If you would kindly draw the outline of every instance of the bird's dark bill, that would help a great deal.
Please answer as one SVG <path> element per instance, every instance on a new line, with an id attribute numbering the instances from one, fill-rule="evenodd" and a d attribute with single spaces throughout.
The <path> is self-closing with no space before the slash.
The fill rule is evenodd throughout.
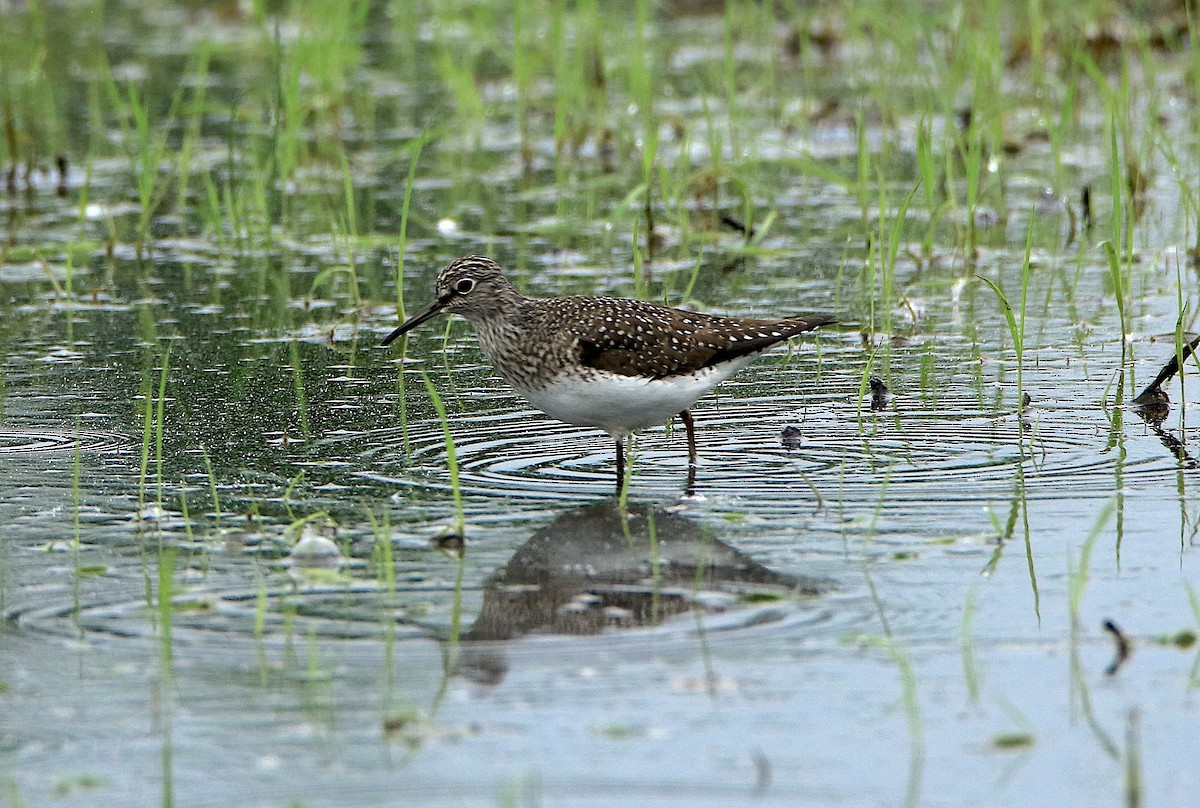
<path id="1" fill-rule="evenodd" d="M 415 315 L 393 331 L 381 342 L 381 346 L 388 346 L 399 337 L 440 313 L 448 301 L 439 298 L 423 311 Z"/>

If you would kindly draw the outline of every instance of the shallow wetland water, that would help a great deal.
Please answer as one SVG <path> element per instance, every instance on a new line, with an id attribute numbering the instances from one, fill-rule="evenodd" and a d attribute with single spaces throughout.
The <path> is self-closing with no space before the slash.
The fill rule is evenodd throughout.
<path id="1" fill-rule="evenodd" d="M 515 3 L 288 3 L 259 7 L 73 3 L 4 7 L 7 238 L 0 276 L 0 803 L 15 805 L 597 805 L 1194 805 L 1198 670 L 1196 359 L 1162 387 L 1171 404 L 1140 408 L 1132 401 L 1196 330 L 1200 54 L 1183 9 L 1102 4 L 1072 9 L 947 4 L 928 14 L 854 4 Z M 678 423 L 637 436 L 627 502 L 612 499 L 613 449 L 604 434 L 547 420 L 495 378 L 464 321 L 433 321 L 387 350 L 378 341 L 430 297 L 438 269 L 465 252 L 494 255 L 528 295 L 615 293 L 738 315 L 832 311 L 841 322 L 760 359 L 695 407 L 700 459 L 694 495 L 685 497 L 686 443 Z M 458 479 L 427 382 L 444 402 Z"/>

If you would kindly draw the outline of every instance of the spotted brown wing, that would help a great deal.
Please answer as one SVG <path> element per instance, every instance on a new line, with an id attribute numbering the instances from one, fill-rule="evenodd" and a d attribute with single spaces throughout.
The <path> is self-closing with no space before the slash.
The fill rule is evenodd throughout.
<path id="1" fill-rule="evenodd" d="M 578 360 L 582 365 L 622 375 L 663 378 L 713 366 L 745 356 L 759 353 L 793 336 L 834 321 L 832 317 L 822 315 L 782 320 L 739 320 L 661 307 L 639 301 L 608 301 L 605 307 L 583 307 L 572 328 L 577 338 Z"/>

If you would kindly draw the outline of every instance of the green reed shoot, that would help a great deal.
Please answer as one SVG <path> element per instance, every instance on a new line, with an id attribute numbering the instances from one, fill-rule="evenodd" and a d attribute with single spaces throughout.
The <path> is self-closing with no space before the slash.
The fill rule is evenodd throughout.
<path id="1" fill-rule="evenodd" d="M 216 479 L 209 453 L 206 447 L 202 444 L 200 448 L 205 468 L 206 475 L 209 486 L 214 518 L 219 526 L 222 514 Z"/>
<path id="2" fill-rule="evenodd" d="M 302 468 L 289 482 L 282 496 L 282 503 L 287 513 L 289 519 L 295 525 L 297 521 L 291 505 L 292 496 L 294 492 L 301 484 L 304 481 L 305 473 Z M 300 522 L 305 523 L 312 520 L 312 517 L 307 517 Z M 319 516 L 325 516 L 324 512 L 320 512 Z"/>
<path id="3" fill-rule="evenodd" d="M 311 435 L 308 412 L 307 397 L 303 373 L 303 365 L 298 341 L 294 339 L 289 342 L 289 361 L 292 369 L 293 391 L 299 422 L 300 431 L 305 440 L 309 440 Z"/>
<path id="4" fill-rule="evenodd" d="M 534 61 L 532 43 L 533 37 L 529 36 L 526 16 L 527 4 L 517 1 L 513 6 L 513 16 L 512 20 L 513 34 L 512 68 L 516 94 L 516 117 L 520 147 L 523 163 L 527 169 L 532 156 L 533 148 L 529 133 L 529 125 Z"/>
<path id="5" fill-rule="evenodd" d="M 1185 582 L 1184 586 L 1193 619 L 1199 631 L 1200 629 L 1200 595 L 1190 582 Z M 1188 691 L 1193 690 L 1200 687 L 1200 651 L 1198 651 L 1193 661 L 1188 677 Z"/>
<path id="6" fill-rule="evenodd" d="M 737 83 L 737 65 L 735 57 L 736 34 L 735 17 L 744 14 L 748 9 L 744 5 L 733 2 L 724 3 L 723 46 L 723 84 L 726 114 L 732 122 L 736 117 L 735 112 L 738 100 Z M 734 153 L 738 152 L 738 145 L 734 137 L 736 130 L 730 126 L 731 143 Z"/>
<path id="7" fill-rule="evenodd" d="M 374 539 L 372 559 L 377 571 L 378 578 L 384 585 L 387 592 L 393 596 L 396 592 L 396 584 L 390 521 L 390 511 L 385 508 L 381 520 L 371 507 L 365 507 L 365 514 L 371 526 Z"/>
<path id="8" fill-rule="evenodd" d="M 857 169 L 855 180 L 850 187 L 859 204 L 861 219 L 865 237 L 871 239 L 869 216 L 871 166 L 871 162 L 863 111 L 860 106 L 855 112 Z"/>
<path id="9" fill-rule="evenodd" d="M 343 225 L 346 238 L 346 273 L 349 277 L 354 304 L 358 308 L 362 308 L 362 297 L 357 272 L 357 254 L 355 248 L 359 227 L 352 170 L 346 153 L 343 149 L 339 154 L 342 169 L 345 212 Z"/>
<path id="10" fill-rule="evenodd" d="M 168 702 L 161 711 L 159 732 L 161 739 L 160 768 L 160 808 L 175 808 L 175 787 L 173 763 L 173 754 L 172 705 Z"/>
<path id="11" fill-rule="evenodd" d="M 1191 79 L 1192 85 L 1190 89 L 1193 98 L 1200 98 L 1200 37 L 1195 36 L 1194 32 L 1200 30 L 1200 18 L 1197 14 L 1197 3 L 1193 0 L 1189 0 L 1185 5 L 1189 33 L 1188 40 L 1190 60 L 1188 74 Z M 1191 250 L 1192 254 L 1200 259 L 1200 209 L 1193 207 L 1196 217 L 1193 223 L 1196 231 L 1194 244 Z M 1200 143 L 1193 138 L 1193 145 L 1195 149 L 1195 157 L 1200 157 Z"/>
<path id="12" fill-rule="evenodd" d="M 872 578 L 868 572 L 866 577 L 869 593 L 883 632 L 878 644 L 887 651 L 901 676 L 902 698 L 911 743 L 910 764 L 906 793 L 905 806 L 918 806 L 925 756 L 925 744 L 916 675 L 911 660 L 897 642 L 891 631 L 884 607 Z"/>
<path id="13" fill-rule="evenodd" d="M 1123 190 L 1117 136 L 1117 126 L 1114 112 L 1110 116 L 1110 145 L 1112 201 L 1113 207 L 1111 220 L 1112 226 L 1112 238 L 1104 244 L 1118 314 L 1121 338 L 1122 360 L 1126 355 L 1128 328 L 1126 309 L 1126 286 L 1122 268 L 1124 236 L 1124 229 L 1127 217 L 1125 202 L 1127 197 Z"/>
<path id="14" fill-rule="evenodd" d="M 256 641 L 261 641 L 264 636 L 267 614 L 269 606 L 269 595 L 264 576 L 256 568 L 256 579 L 257 583 L 255 601 L 254 620 L 252 634 Z"/>
<path id="15" fill-rule="evenodd" d="M 444 437 L 448 469 L 452 491 L 455 511 L 455 531 L 462 536 L 465 530 L 465 520 L 459 476 L 459 468 L 454 440 L 450 430 L 447 412 L 443 402 L 427 373 L 422 371 L 422 380 L 440 421 Z"/>
<path id="16" fill-rule="evenodd" d="M 179 211 L 187 210 L 189 205 L 188 193 L 191 176 L 191 164 L 194 149 L 201 139 L 201 123 L 204 112 L 208 73 L 211 56 L 211 42 L 202 39 L 196 44 L 194 69 L 195 73 L 191 83 L 192 89 L 189 107 L 190 115 L 180 144 L 177 171 L 178 177 L 176 207 Z"/>
<path id="17" fill-rule="evenodd" d="M 14 808 L 28 808 L 29 803 L 22 798 L 19 787 L 15 778 L 11 773 L 5 775 L 2 791 L 6 796 L 10 805 Z"/>
<path id="18" fill-rule="evenodd" d="M 419 137 L 408 146 L 409 156 L 409 163 L 405 181 L 398 238 L 398 253 L 395 276 L 396 302 L 398 315 L 401 319 L 405 319 L 404 290 L 404 278 L 409 215 L 415 177 L 422 150 L 432 135 L 429 130 L 425 130 Z"/>
<path id="19" fill-rule="evenodd" d="M 186 484 L 180 486 L 179 497 L 179 501 L 180 511 L 184 526 L 185 534 L 189 543 L 194 542 L 194 533 L 190 511 L 189 499 Z"/>
<path id="20" fill-rule="evenodd" d="M 1023 400 L 1024 388 L 1023 380 L 1025 339 L 1028 292 L 1032 266 L 1031 261 L 1033 236 L 1036 216 L 1031 214 L 1028 228 L 1022 267 L 1020 304 L 1018 314 L 1014 312 L 1004 292 L 998 284 L 981 275 L 974 276 L 984 282 L 995 294 L 1001 306 L 1013 345 L 1017 367 L 1017 387 L 1016 394 L 1017 406 L 1020 407 Z M 1021 447 L 1024 455 L 1024 444 L 1022 440 Z"/>
<path id="21" fill-rule="evenodd" d="M 984 146 L 979 123 L 974 116 L 963 135 L 961 151 L 963 162 L 966 201 L 966 241 L 963 249 L 969 262 L 974 262 L 978 252 L 977 220 L 979 196 L 984 160 Z"/>
<path id="22" fill-rule="evenodd" d="M 1125 808 L 1140 808 L 1143 804 L 1143 790 L 1141 768 L 1141 755 L 1139 721 L 1139 714 L 1137 708 L 1133 707 L 1128 710 L 1126 726 L 1124 800 Z"/>
<path id="23" fill-rule="evenodd" d="M 1037 579 L 1032 537 L 1030 526 L 1025 473 L 1025 459 L 1023 445 L 1021 461 L 1014 465 L 1015 475 L 1013 492 L 1006 522 L 1002 525 L 992 510 L 988 508 L 988 514 L 999 541 L 995 550 L 981 571 L 985 575 L 992 575 L 998 567 L 1008 540 L 1015 534 L 1018 518 L 1021 522 L 1027 570 L 1031 591 L 1035 616 L 1040 624 L 1040 592 Z"/>
<path id="24" fill-rule="evenodd" d="M 626 458 L 624 479 L 621 481 L 620 490 L 618 494 L 618 511 L 622 514 L 626 513 L 627 502 L 633 474 L 633 469 L 636 459 L 634 448 L 634 436 L 630 435 L 625 440 L 625 458 Z"/>
<path id="25" fill-rule="evenodd" d="M 566 13 L 563 2 L 554 2 L 551 8 L 548 23 L 548 39 L 554 73 L 554 108 L 553 135 L 555 147 L 555 172 L 556 182 L 561 188 L 569 182 L 570 170 L 567 160 L 576 127 L 581 126 L 576 116 L 582 103 L 579 71 L 575 67 L 573 55 L 567 34 Z M 561 194 L 556 202 L 556 216 L 565 216 L 567 209 L 567 200 Z M 517 46 L 523 52 L 519 69 L 522 74 L 529 68 L 526 56 L 529 48 Z M 526 27 L 522 18 L 521 29 Z"/>
<path id="26" fill-rule="evenodd" d="M 451 607 L 450 622 L 445 642 L 442 646 L 442 675 L 439 686 L 432 699 L 428 720 L 432 720 L 437 714 L 448 691 L 451 677 L 457 668 L 461 633 L 462 605 L 463 586 L 465 578 L 466 551 L 455 553 L 456 570 Z"/>
<path id="27" fill-rule="evenodd" d="M 442 32 L 453 27 L 459 20 L 452 18 L 454 23 L 448 26 L 439 25 L 434 26 L 436 50 L 436 66 L 445 85 L 454 99 L 459 121 L 468 131 L 477 132 L 485 119 L 486 108 L 473 74 L 471 60 L 464 57 L 462 42 L 447 40 Z"/>
<path id="28" fill-rule="evenodd" d="M 659 141 L 659 123 L 654 111 L 655 72 L 651 63 L 654 54 L 648 44 L 647 28 L 650 14 L 650 3 L 646 0 L 637 0 L 635 36 L 631 44 L 632 49 L 629 58 L 629 74 L 630 94 L 638 109 L 642 121 L 641 144 L 641 187 L 644 217 L 647 260 L 654 260 L 654 214 L 653 209 L 655 166 Z"/>
<path id="29" fill-rule="evenodd" d="M 640 299 L 645 299 L 648 295 L 648 280 L 642 250 L 639 245 L 639 225 L 635 221 L 632 233 L 632 244 L 631 251 L 632 255 L 634 291 L 634 296 Z"/>
<path id="30" fill-rule="evenodd" d="M 662 561 L 653 510 L 647 508 L 646 515 L 646 524 L 651 574 L 651 625 L 658 625 L 661 618 L 661 589 Z M 698 569 L 703 567 L 698 564 Z"/>
<path id="31" fill-rule="evenodd" d="M 151 380 L 150 367 L 146 367 L 142 380 L 142 460 L 139 467 L 138 480 L 138 513 L 145 508 L 145 493 L 146 481 L 150 476 L 150 448 L 154 447 L 157 499 L 158 507 L 162 508 L 162 451 L 163 431 L 162 420 L 166 403 L 167 377 L 170 364 L 170 344 L 168 341 L 166 353 L 162 353 L 162 365 L 158 379 L 157 393 Z"/>
<path id="32" fill-rule="evenodd" d="M 431 136 L 430 130 L 426 130 L 408 146 L 409 154 L 409 162 L 402 203 L 395 277 L 396 301 L 397 314 L 400 320 L 406 319 L 404 296 L 404 283 L 407 237 L 410 206 L 417 167 L 422 149 Z M 406 378 L 402 361 L 397 373 L 397 398 L 400 409 L 399 419 L 405 458 L 411 458 L 411 444 L 408 425 L 406 389 Z M 401 357 L 407 355 L 408 337 L 406 333 L 401 339 L 399 348 Z"/>
<path id="33" fill-rule="evenodd" d="M 78 567 L 78 554 L 81 542 L 81 520 L 80 516 L 81 502 L 81 443 L 79 435 L 79 421 L 77 417 L 75 424 L 76 437 L 74 443 L 72 469 L 72 490 L 73 524 L 72 540 L 71 544 L 74 566 Z"/>
<path id="34" fill-rule="evenodd" d="M 959 640 L 964 679 L 970 704 L 978 704 L 982 677 L 979 664 L 974 645 L 973 624 L 977 610 L 978 592 L 978 586 L 973 586 L 969 591 L 963 609 L 962 617 L 960 623 Z"/>
<path id="35" fill-rule="evenodd" d="M 452 663 L 456 655 L 458 643 L 461 635 L 463 604 L 463 587 L 465 575 L 466 555 L 465 550 L 456 554 L 456 571 L 451 610 L 449 632 L 447 638 L 451 654 L 450 658 Z"/>
<path id="36" fill-rule="evenodd" d="M 924 188 L 925 203 L 929 221 L 922 239 L 921 254 L 927 258 L 932 254 L 936 231 L 943 215 L 952 206 L 948 200 L 938 204 L 937 163 L 934 152 L 929 119 L 924 119 L 919 126 L 917 134 L 917 152 L 918 184 Z"/>
<path id="37" fill-rule="evenodd" d="M 862 417 L 863 401 L 867 397 L 867 393 L 870 383 L 870 379 L 874 368 L 875 360 L 881 348 L 877 345 L 868 355 L 861 374 L 859 388 L 856 403 L 856 416 L 858 420 L 860 433 L 861 434 L 864 428 L 864 423 Z"/>
<path id="38" fill-rule="evenodd" d="M 159 549 L 158 558 L 158 596 L 157 600 L 159 623 L 159 633 L 161 658 L 164 668 L 168 670 L 171 668 L 173 651 L 172 642 L 172 627 L 174 584 L 174 572 L 177 550 L 172 546 L 164 546 Z"/>
<path id="39" fill-rule="evenodd" d="M 145 490 L 150 468 L 151 448 L 153 441 L 155 416 L 155 398 L 151 373 L 151 367 L 148 363 L 144 368 L 140 395 L 142 400 L 142 405 L 140 414 L 142 418 L 142 433 L 138 485 L 138 503 L 139 513 L 145 508 Z"/>
<path id="40" fill-rule="evenodd" d="M 1186 166 L 1182 164 L 1168 135 L 1160 126 L 1156 126 L 1154 140 L 1168 165 L 1176 182 L 1176 188 L 1180 195 L 1185 218 L 1190 219 L 1190 227 L 1195 230 L 1195 242 L 1188 252 L 1194 261 L 1200 258 L 1200 202 Z M 1193 47 L 1199 47 L 1194 42 Z"/>
<path id="41" fill-rule="evenodd" d="M 681 296 L 680 301 L 685 304 L 692 299 L 692 294 L 699 276 L 702 267 L 704 256 L 703 251 L 697 253 L 696 259 L 692 271 L 689 276 L 687 284 Z"/>
<path id="42" fill-rule="evenodd" d="M 155 407 L 155 425 L 154 436 L 157 504 L 160 510 L 163 508 L 163 459 L 164 419 L 167 381 L 169 373 L 172 343 L 168 341 L 166 350 L 163 356 Z"/>
<path id="43" fill-rule="evenodd" d="M 1084 592 L 1088 583 L 1091 557 L 1094 546 L 1099 536 L 1105 529 L 1115 509 L 1115 500 L 1110 499 L 1098 515 L 1080 548 L 1077 565 L 1068 558 L 1068 607 L 1072 625 L 1076 626 L 1080 625 L 1080 611 Z"/>
<path id="44" fill-rule="evenodd" d="M 912 187 L 894 216 L 888 222 L 887 209 L 886 182 L 881 169 L 879 174 L 880 208 L 878 243 L 887 250 L 882 255 L 882 293 L 884 318 L 883 330 L 890 335 L 892 331 L 892 319 L 895 267 L 900 248 L 903 242 L 904 227 L 909 207 L 920 186 L 920 181 Z"/>
<path id="45" fill-rule="evenodd" d="M 167 138 L 165 127 L 159 127 L 151 122 L 148 98 L 144 98 L 133 84 L 128 84 L 123 94 L 110 72 L 108 78 L 108 92 L 114 107 L 124 111 L 121 121 L 125 137 L 132 140 L 131 167 L 140 208 L 136 237 L 136 250 L 140 258 L 148 239 L 150 220 L 160 201 L 161 193 L 165 190 L 160 182 L 159 171 L 167 153 Z M 184 87 L 181 82 L 174 96 L 166 120 L 174 120 Z"/>

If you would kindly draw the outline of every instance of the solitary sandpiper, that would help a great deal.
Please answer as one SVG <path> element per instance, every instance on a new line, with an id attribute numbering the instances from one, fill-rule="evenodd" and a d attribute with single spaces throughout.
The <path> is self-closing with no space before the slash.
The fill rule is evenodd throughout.
<path id="1" fill-rule="evenodd" d="M 437 276 L 434 302 L 390 333 L 382 342 L 384 346 L 442 311 L 460 315 L 474 326 L 482 349 L 498 373 L 525 399 L 547 414 L 568 424 L 596 427 L 608 433 L 616 442 L 617 488 L 620 492 L 625 479 L 624 439 L 633 432 L 679 416 L 687 430 L 691 480 L 697 459 L 693 418 L 688 408 L 700 397 L 767 350 L 799 334 L 835 321 L 833 317 L 822 315 L 776 319 L 729 318 L 657 305 L 634 299 L 581 296 L 550 298 L 526 298 L 507 280 L 498 264 L 489 258 L 471 255 L 454 260 Z"/>

